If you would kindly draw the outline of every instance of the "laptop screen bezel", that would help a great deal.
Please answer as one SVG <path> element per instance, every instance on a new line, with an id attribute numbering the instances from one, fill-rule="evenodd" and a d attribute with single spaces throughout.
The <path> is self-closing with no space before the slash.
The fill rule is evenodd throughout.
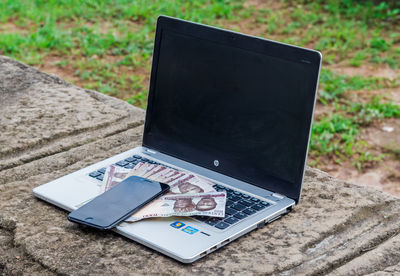
<path id="1" fill-rule="evenodd" d="M 321 62 L 321 54 L 317 51 L 289 45 L 261 38 L 251 36 L 227 30 L 217 28 L 187 21 L 166 16 L 159 16 L 157 22 L 149 89 L 143 138 L 142 143 L 143 146 L 188 162 L 201 166 L 194 156 L 192 160 L 188 160 L 169 151 L 168 148 L 163 148 L 156 144 L 152 143 L 147 134 L 151 128 L 153 105 L 157 74 L 162 32 L 165 30 L 173 31 L 181 34 L 222 43 L 235 47 L 257 51 L 281 58 L 287 59 L 298 62 L 304 62 L 313 67 L 312 69 L 314 73 L 311 82 L 315 84 L 315 91 L 313 98 L 308 99 L 313 102 L 312 110 L 308 116 L 309 125 L 307 141 L 301 141 L 304 146 L 302 154 L 305 157 L 301 164 L 300 169 L 296 174 L 295 189 L 280 189 L 275 185 L 271 188 L 251 183 L 250 184 L 281 194 L 290 198 L 294 199 L 297 203 L 300 199 L 304 175 L 314 110 Z M 217 167 L 204 167 L 222 174 Z M 247 182 L 248 181 L 233 175 L 228 176 Z"/>

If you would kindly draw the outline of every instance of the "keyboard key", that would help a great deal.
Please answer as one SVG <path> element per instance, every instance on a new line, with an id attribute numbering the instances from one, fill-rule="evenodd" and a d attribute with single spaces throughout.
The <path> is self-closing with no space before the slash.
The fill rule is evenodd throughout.
<path id="1" fill-rule="evenodd" d="M 245 218 L 246 216 L 247 218 L 247 215 L 240 212 L 238 213 L 237 213 L 233 216 L 236 218 L 240 220 Z"/>
<path id="2" fill-rule="evenodd" d="M 135 166 L 135 164 L 129 163 L 128 165 L 124 166 L 124 168 L 131 169 L 133 169 Z"/>
<path id="3" fill-rule="evenodd" d="M 238 211 L 241 211 L 245 209 L 247 207 L 241 204 L 237 203 L 235 204 L 234 204 L 231 206 L 230 207 Z"/>
<path id="4" fill-rule="evenodd" d="M 195 220 L 196 219 L 200 221 L 206 221 L 210 218 L 207 216 L 195 216 Z"/>
<path id="5" fill-rule="evenodd" d="M 261 204 L 256 204 L 254 205 L 250 208 L 257 210 L 258 211 L 263 209 L 267 207 L 266 206 Z"/>
<path id="6" fill-rule="evenodd" d="M 256 210 L 248 208 L 249 209 L 246 209 L 242 212 L 248 215 L 251 215 L 257 212 Z"/>
<path id="7" fill-rule="evenodd" d="M 105 175 L 101 174 L 95 178 L 99 180 L 102 181 L 104 177 L 104 176 Z"/>
<path id="8" fill-rule="evenodd" d="M 228 199 L 226 203 L 226 206 L 230 206 L 235 203 L 234 202 L 234 201 Z"/>
<path id="9" fill-rule="evenodd" d="M 106 168 L 102 168 L 97 171 L 101 173 L 104 174 L 106 170 Z"/>
<path id="10" fill-rule="evenodd" d="M 150 160 L 146 158 L 142 158 L 142 160 L 140 161 L 145 162 L 149 162 Z"/>
<path id="11" fill-rule="evenodd" d="M 243 194 L 238 191 L 233 191 L 234 194 L 238 196 L 242 195 Z"/>
<path id="12" fill-rule="evenodd" d="M 233 214 L 237 213 L 237 211 L 231 208 L 227 207 L 225 211 L 225 214 L 228 215 L 235 215 Z"/>
<path id="13" fill-rule="evenodd" d="M 234 217 L 230 217 L 224 220 L 224 222 L 231 224 L 233 224 L 239 221 L 240 220 Z"/>
<path id="14" fill-rule="evenodd" d="M 142 159 L 142 157 L 138 155 L 137 155 L 132 156 L 136 159 Z"/>
<path id="15" fill-rule="evenodd" d="M 207 223 L 209 225 L 213 226 L 218 223 L 216 221 L 208 220 L 204 222 Z"/>
<path id="16" fill-rule="evenodd" d="M 255 202 L 259 202 L 260 200 L 256 198 L 252 197 L 251 200 L 251 201 Z"/>
<path id="17" fill-rule="evenodd" d="M 94 178 L 95 178 L 100 175 L 101 175 L 101 173 L 97 171 L 93 171 L 95 172 L 92 172 L 88 175 L 90 176 Z"/>
<path id="18" fill-rule="evenodd" d="M 241 200 L 241 197 L 234 195 L 230 196 L 227 198 L 233 201 L 237 201 Z"/>
<path id="19" fill-rule="evenodd" d="M 209 221 L 221 222 L 220 221 L 224 219 L 222 218 L 214 217 L 210 217 L 212 218 L 209 218 Z"/>
<path id="20" fill-rule="evenodd" d="M 259 202 L 263 205 L 267 206 L 271 205 L 267 202 L 263 201 Z"/>
<path id="21" fill-rule="evenodd" d="M 229 194 L 229 192 L 233 192 L 233 190 L 229 188 L 225 188 L 225 189 Z"/>
<path id="22" fill-rule="evenodd" d="M 225 229 L 231 225 L 227 223 L 221 221 L 221 222 L 218 223 L 214 226 L 217 228 L 222 230 Z"/>
<path id="23" fill-rule="evenodd" d="M 250 198 L 250 196 L 246 194 L 242 194 L 242 198 L 246 199 Z"/>
<path id="24" fill-rule="evenodd" d="M 130 158 L 126 158 L 124 161 L 128 162 L 132 162 L 136 160 L 134 157 L 128 157 Z"/>
<path id="25" fill-rule="evenodd" d="M 239 203 L 248 207 L 254 204 L 255 203 L 248 200 L 242 199 L 242 200 L 237 203 Z"/>
<path id="26" fill-rule="evenodd" d="M 123 167 L 129 163 L 127 162 L 122 160 L 122 161 L 117 162 L 116 165 Z"/>

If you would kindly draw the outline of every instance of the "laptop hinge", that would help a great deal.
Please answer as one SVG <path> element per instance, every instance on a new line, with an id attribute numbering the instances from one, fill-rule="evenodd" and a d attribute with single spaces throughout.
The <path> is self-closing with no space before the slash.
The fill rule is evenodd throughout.
<path id="1" fill-rule="evenodd" d="M 277 197 L 275 198 L 283 199 L 285 196 L 282 195 L 277 193 L 273 193 L 272 196 Z"/>
<path id="2" fill-rule="evenodd" d="M 145 149 L 146 153 L 152 154 L 156 154 L 158 152 L 153 150 L 147 149 Z"/>

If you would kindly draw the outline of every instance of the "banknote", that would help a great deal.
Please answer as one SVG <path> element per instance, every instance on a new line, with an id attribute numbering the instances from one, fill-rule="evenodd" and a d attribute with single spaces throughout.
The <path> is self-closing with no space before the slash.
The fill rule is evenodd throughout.
<path id="1" fill-rule="evenodd" d="M 139 176 L 155 181 L 161 182 L 170 185 L 170 193 L 177 194 L 194 193 L 198 193 L 211 192 L 216 191 L 213 187 L 214 183 L 206 179 L 196 175 L 186 172 L 177 170 L 160 165 L 156 165 L 143 163 L 139 163 L 125 176 L 127 177 L 135 175 L 135 176 Z"/>
<path id="2" fill-rule="evenodd" d="M 180 173 L 179 171 L 160 165 L 149 164 L 147 163 L 142 163 L 140 162 L 135 166 L 129 174 L 128 176 L 138 176 L 165 183 L 166 182 L 161 180 L 166 180 L 168 175 L 169 176 L 176 175 Z"/>
<path id="3" fill-rule="evenodd" d="M 225 193 L 218 193 L 213 187 L 214 183 L 200 176 L 187 172 L 160 165 L 145 163 L 139 163 L 132 169 L 126 169 L 118 166 L 112 165 L 107 168 L 105 174 L 101 187 L 101 191 L 104 192 L 118 184 L 126 178 L 130 176 L 140 176 L 151 180 L 165 183 L 170 186 L 170 190 L 166 195 L 151 202 L 136 213 L 126 221 L 130 222 L 137 221 L 145 218 L 165 216 L 187 216 L 198 215 L 222 217 L 224 216 L 226 197 Z M 189 196 L 189 198 L 168 198 L 168 196 Z M 173 203 L 174 208 L 166 208 Z M 211 209 L 206 208 L 207 204 Z M 215 194 L 219 195 L 216 198 Z"/>
<path id="4" fill-rule="evenodd" d="M 108 190 L 123 181 L 132 170 L 117 166 L 111 165 L 110 166 L 106 168 L 106 172 L 105 172 L 103 180 L 100 187 L 100 192 L 102 193 Z"/>
<path id="5" fill-rule="evenodd" d="M 226 191 L 222 192 L 214 192 L 190 194 L 173 194 L 165 195 L 153 201 L 136 212 L 125 221 L 129 222 L 133 222 L 148 218 L 157 217 L 180 216 L 192 216 L 196 215 L 218 217 L 225 217 Z"/>

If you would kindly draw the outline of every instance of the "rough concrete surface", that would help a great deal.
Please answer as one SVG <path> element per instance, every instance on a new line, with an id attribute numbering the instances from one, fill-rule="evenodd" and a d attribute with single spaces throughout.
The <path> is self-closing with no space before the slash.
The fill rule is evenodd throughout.
<path id="1" fill-rule="evenodd" d="M 316 169 L 308 168 L 305 175 L 302 201 L 290 214 L 235 241 L 214 253 L 192 264 L 184 265 L 154 251 L 111 232 L 102 232 L 73 224 L 66 219 L 66 212 L 35 198 L 32 194 L 32 189 L 37 186 L 140 144 L 145 112 L 119 100 L 73 86 L 54 76 L 45 74 L 5 57 L 0 57 L 0 274 L 52 275 L 57 274 L 75 275 L 112 274 L 122 275 L 139 274 L 174 274 L 311 275 L 320 274 L 343 275 L 373 274 L 380 275 L 400 274 L 400 200 L 375 190 L 339 181 Z"/>

